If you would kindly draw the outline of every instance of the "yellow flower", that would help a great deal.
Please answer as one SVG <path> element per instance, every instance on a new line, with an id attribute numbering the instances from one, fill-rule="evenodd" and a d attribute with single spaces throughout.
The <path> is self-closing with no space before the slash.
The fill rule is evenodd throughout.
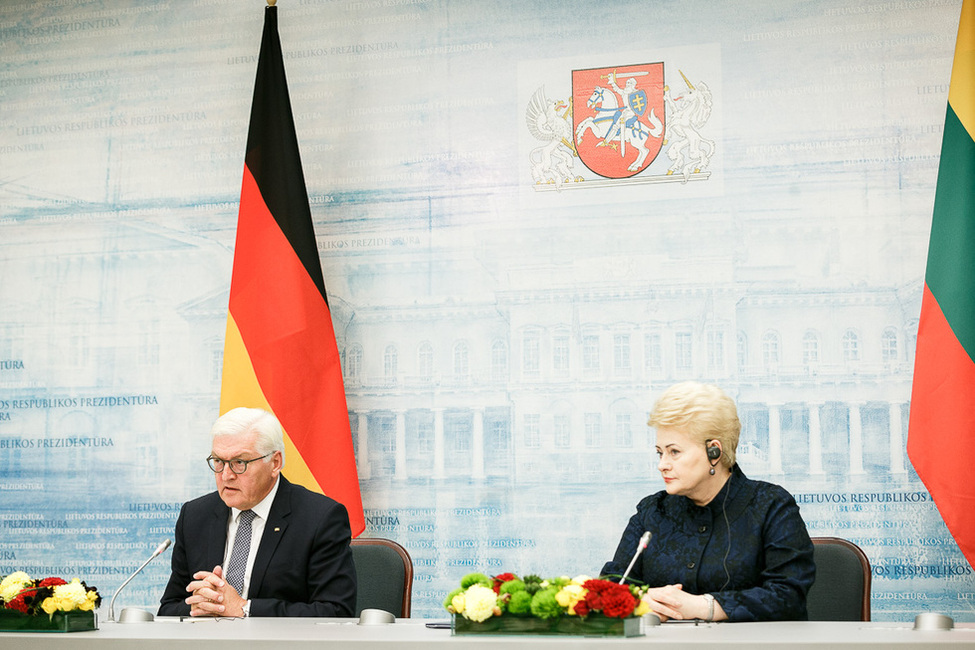
<path id="1" fill-rule="evenodd" d="M 60 609 L 58 602 L 56 598 L 52 596 L 47 598 L 41 603 L 41 607 L 45 613 L 50 615 L 54 613 Z"/>
<path id="2" fill-rule="evenodd" d="M 80 608 L 88 603 L 88 594 L 86 589 L 81 583 L 79 579 L 75 578 L 69 584 L 55 586 L 53 589 L 53 595 L 51 598 L 55 600 L 57 604 L 57 609 L 63 611 L 72 611 Z"/>
<path id="3" fill-rule="evenodd" d="M 497 606 L 497 596 L 492 589 L 479 584 L 474 584 L 465 593 L 465 601 L 463 615 L 470 620 L 477 622 L 482 622 L 493 615 Z"/>
<path id="4" fill-rule="evenodd" d="M 641 600 L 638 605 L 634 611 L 634 616 L 640 617 L 652 611 L 649 605 L 646 601 Z"/>
<path id="5" fill-rule="evenodd" d="M 587 581 L 593 578 L 590 576 L 583 574 L 572 579 L 570 583 L 577 585 L 583 585 Z"/>
<path id="6" fill-rule="evenodd" d="M 560 607 L 567 608 L 567 612 L 571 615 L 575 615 L 574 606 L 581 600 L 585 598 L 587 591 L 580 585 L 571 583 L 564 587 L 554 596 Z"/>
<path id="7" fill-rule="evenodd" d="M 32 582 L 31 578 L 24 571 L 17 571 L 5 577 L 0 583 L 0 600 L 9 601 L 16 597 L 23 588 Z"/>
<path id="8" fill-rule="evenodd" d="M 95 609 L 98 596 L 97 592 L 95 590 L 91 590 L 86 592 L 86 602 L 79 607 L 82 611 L 92 611 Z"/>
<path id="9" fill-rule="evenodd" d="M 464 612 L 465 604 L 465 595 L 462 593 L 455 596 L 451 601 L 451 606 L 454 610 L 454 613 L 461 614 Z"/>

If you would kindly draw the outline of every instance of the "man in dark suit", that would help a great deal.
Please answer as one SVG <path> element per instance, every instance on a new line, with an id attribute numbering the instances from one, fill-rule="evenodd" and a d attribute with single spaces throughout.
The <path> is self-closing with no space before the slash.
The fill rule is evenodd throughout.
<path id="1" fill-rule="evenodd" d="M 351 617 L 354 612 L 356 597 L 356 576 L 350 548 L 351 532 L 346 507 L 329 498 L 288 482 L 280 473 L 285 460 L 282 428 L 273 414 L 257 409 L 237 408 L 218 418 L 212 429 L 212 451 L 208 462 L 215 473 L 217 491 L 188 502 L 182 508 L 176 525 L 171 577 L 161 600 L 159 615 L 226 616 L 280 616 Z"/>

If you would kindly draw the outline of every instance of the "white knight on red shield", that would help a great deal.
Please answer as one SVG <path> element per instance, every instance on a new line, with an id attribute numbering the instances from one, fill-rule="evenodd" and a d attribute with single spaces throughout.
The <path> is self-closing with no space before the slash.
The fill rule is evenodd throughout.
<path id="1" fill-rule="evenodd" d="M 626 178 L 638 174 L 652 162 L 660 151 L 663 141 L 665 112 L 664 107 L 664 63 L 644 64 L 572 71 L 573 116 L 576 147 L 580 160 L 594 173 L 607 178 Z"/>

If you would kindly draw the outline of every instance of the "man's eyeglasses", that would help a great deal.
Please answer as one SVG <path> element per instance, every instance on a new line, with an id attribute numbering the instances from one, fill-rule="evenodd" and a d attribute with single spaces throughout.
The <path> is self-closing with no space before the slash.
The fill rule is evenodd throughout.
<path id="1" fill-rule="evenodd" d="M 222 473 L 224 469 L 228 465 L 233 473 L 239 475 L 244 473 L 247 469 L 248 464 L 271 456 L 275 452 L 272 452 L 261 457 L 247 460 L 240 459 L 226 460 L 215 457 L 212 455 L 206 459 L 210 468 L 216 473 Z"/>

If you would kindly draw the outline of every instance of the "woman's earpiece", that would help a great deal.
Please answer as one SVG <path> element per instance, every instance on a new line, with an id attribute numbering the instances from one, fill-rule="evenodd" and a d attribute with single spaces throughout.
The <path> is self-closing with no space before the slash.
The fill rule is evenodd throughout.
<path id="1" fill-rule="evenodd" d="M 713 441 L 709 440 L 706 443 L 707 456 L 711 465 L 709 473 L 711 475 L 715 475 L 715 466 L 723 453 L 719 444 L 709 444 Z"/>

